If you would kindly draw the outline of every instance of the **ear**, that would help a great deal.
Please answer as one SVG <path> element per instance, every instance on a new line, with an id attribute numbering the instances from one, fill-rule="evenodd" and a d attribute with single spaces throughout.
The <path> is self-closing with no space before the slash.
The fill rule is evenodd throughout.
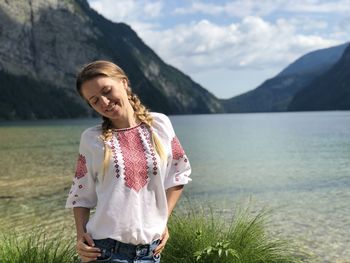
<path id="1" fill-rule="evenodd" d="M 128 83 L 126 79 L 124 77 L 121 81 L 124 88 L 125 89 L 129 88 L 128 87 Z"/>

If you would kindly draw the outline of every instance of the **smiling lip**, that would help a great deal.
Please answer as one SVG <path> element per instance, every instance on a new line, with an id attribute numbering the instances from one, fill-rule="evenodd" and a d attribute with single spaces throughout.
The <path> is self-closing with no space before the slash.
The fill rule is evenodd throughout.
<path id="1" fill-rule="evenodd" d="M 112 103 L 112 105 L 111 103 L 105 111 L 108 112 L 112 111 L 116 105 L 116 103 Z"/>

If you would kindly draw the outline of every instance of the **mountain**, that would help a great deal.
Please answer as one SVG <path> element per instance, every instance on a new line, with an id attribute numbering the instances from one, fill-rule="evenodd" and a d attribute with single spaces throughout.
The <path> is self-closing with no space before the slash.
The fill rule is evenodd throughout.
<path id="1" fill-rule="evenodd" d="M 327 110 L 350 110 L 350 46 L 348 46 L 340 60 L 331 68 L 320 76 L 315 79 L 305 88 L 296 94 L 290 104 L 288 110 L 293 111 Z"/>
<path id="2" fill-rule="evenodd" d="M 315 79 L 320 76 L 334 65 L 341 57 L 345 49 L 349 46 L 349 42 L 345 44 L 325 49 L 314 51 L 305 55 L 298 59 L 283 70 L 275 77 L 267 80 L 255 89 L 241 95 L 226 100 L 222 100 L 224 107 L 227 112 L 271 112 L 286 111 L 295 94 L 306 87 Z"/>
<path id="3" fill-rule="evenodd" d="M 128 25 L 121 23 L 114 23 L 106 19 L 90 8 L 86 0 L 0 0 L 0 93 L 8 95 L 0 97 L 0 119 L 68 118 L 90 116 L 92 113 L 90 108 L 80 99 L 75 91 L 75 74 L 81 66 L 94 60 L 103 59 L 110 60 L 116 63 L 125 70 L 130 79 L 133 90 L 151 110 L 163 112 L 169 114 L 208 113 L 222 112 L 223 108 L 219 100 L 213 95 L 180 71 L 164 62 L 146 45 Z"/>

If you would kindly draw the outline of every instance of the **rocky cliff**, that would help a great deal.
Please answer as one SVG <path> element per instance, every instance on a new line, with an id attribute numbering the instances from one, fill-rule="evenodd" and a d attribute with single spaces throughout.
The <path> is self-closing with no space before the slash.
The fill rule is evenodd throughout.
<path id="1" fill-rule="evenodd" d="M 36 103 L 40 105 L 43 100 L 60 100 L 67 110 L 65 114 L 56 114 L 57 110 L 54 106 L 46 105 L 47 116 L 56 117 L 69 117 L 86 116 L 91 113 L 89 108 L 81 102 L 74 90 L 74 81 L 77 70 L 84 64 L 97 59 L 105 59 L 113 61 L 122 67 L 129 76 L 134 92 L 138 94 L 146 105 L 153 110 L 171 114 L 206 113 L 223 112 L 222 107 L 218 99 L 187 76 L 173 67 L 166 64 L 146 45 L 128 25 L 109 21 L 90 8 L 86 0 L 0 0 L 0 76 L 5 81 L 1 84 L 0 91 L 8 94 L 21 91 L 23 101 L 30 94 L 37 97 Z M 18 112 L 20 101 L 12 100 L 2 97 L 0 101 L 0 118 L 5 119 L 14 118 L 29 118 L 28 115 Z M 40 118 L 39 109 L 33 111 L 27 102 L 30 112 L 30 118 Z M 42 92 L 46 86 L 46 92 Z M 24 86 L 24 81 L 28 86 Z"/>

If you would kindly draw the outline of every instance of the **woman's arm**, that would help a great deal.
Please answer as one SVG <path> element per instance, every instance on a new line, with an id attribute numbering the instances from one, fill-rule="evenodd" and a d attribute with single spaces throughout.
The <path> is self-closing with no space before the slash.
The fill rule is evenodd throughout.
<path id="1" fill-rule="evenodd" d="M 84 262 L 89 262 L 97 259 L 98 256 L 100 256 L 100 252 L 99 248 L 94 248 L 95 245 L 92 238 L 91 238 L 90 234 L 86 233 L 86 225 L 88 221 L 90 214 L 90 210 L 89 208 L 79 207 L 74 207 L 73 210 L 75 221 L 77 236 L 77 242 L 76 249 L 83 263 Z"/>
<path id="2" fill-rule="evenodd" d="M 182 193 L 183 189 L 183 185 L 177 185 L 166 190 L 167 201 L 168 209 L 168 218 L 169 218 L 174 208 L 175 208 L 176 204 L 180 197 Z M 169 235 L 168 228 L 166 227 L 160 239 L 161 239 L 161 243 L 158 246 L 154 251 L 154 255 L 157 255 L 162 252 L 168 239 L 169 239 Z"/>
<path id="3" fill-rule="evenodd" d="M 88 221 L 90 214 L 90 210 L 89 208 L 79 207 L 74 207 L 73 210 L 76 228 L 77 238 L 77 240 L 81 239 L 81 238 L 86 232 L 86 225 Z"/>
<path id="4" fill-rule="evenodd" d="M 168 218 L 169 218 L 172 212 L 176 205 L 176 204 L 180 197 L 182 193 L 184 185 L 178 185 L 173 187 L 172 187 L 166 190 L 167 201 L 168 209 Z"/>

